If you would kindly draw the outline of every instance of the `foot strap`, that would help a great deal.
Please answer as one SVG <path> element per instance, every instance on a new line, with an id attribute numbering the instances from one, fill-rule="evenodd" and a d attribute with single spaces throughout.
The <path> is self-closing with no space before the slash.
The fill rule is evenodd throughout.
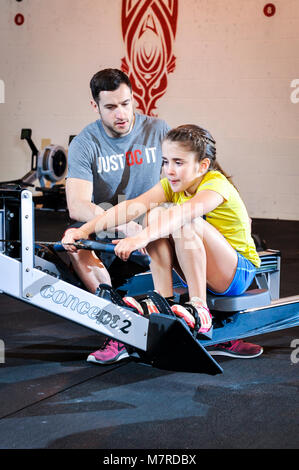
<path id="1" fill-rule="evenodd" d="M 158 310 L 158 312 L 166 314 L 171 316 L 175 316 L 167 301 L 162 295 L 155 291 L 152 291 L 147 293 L 148 298 L 152 300 Z"/>
<path id="2" fill-rule="evenodd" d="M 201 333 L 205 333 L 209 331 L 211 329 L 212 325 L 212 316 L 207 306 L 205 306 L 202 300 L 196 297 L 193 297 L 190 301 L 185 304 L 186 308 L 192 309 L 192 313 L 196 312 L 200 322 L 200 326 L 199 331 Z"/>
<path id="3" fill-rule="evenodd" d="M 116 304 L 120 306 L 126 306 L 126 305 L 122 298 L 110 285 L 106 284 L 100 284 L 97 289 L 95 293 L 97 296 L 111 301 Z"/>

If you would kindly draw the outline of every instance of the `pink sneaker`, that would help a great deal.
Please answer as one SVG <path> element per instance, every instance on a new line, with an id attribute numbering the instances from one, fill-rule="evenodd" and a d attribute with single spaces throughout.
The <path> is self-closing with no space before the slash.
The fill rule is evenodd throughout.
<path id="1" fill-rule="evenodd" d="M 132 297 L 124 297 L 123 300 L 129 307 L 132 307 L 136 309 L 140 315 L 149 315 L 152 313 L 159 313 L 159 310 L 155 303 L 154 303 L 152 299 L 148 298 L 143 299 L 140 303 L 134 298 Z"/>
<path id="2" fill-rule="evenodd" d="M 254 358 L 259 356 L 263 353 L 263 349 L 261 346 L 251 343 L 245 342 L 241 340 L 236 340 L 223 343 L 210 346 L 206 348 L 210 355 L 220 355 L 238 358 L 242 358 L 247 359 Z"/>
<path id="3" fill-rule="evenodd" d="M 195 326 L 195 320 L 193 316 L 185 307 L 179 304 L 173 304 L 175 305 L 171 306 L 171 309 L 175 315 L 181 318 L 186 322 L 189 327 L 193 329 Z"/>
<path id="4" fill-rule="evenodd" d="M 200 322 L 200 327 L 198 331 L 201 333 L 206 333 L 211 329 L 212 325 L 212 317 L 209 310 L 203 303 L 200 298 L 194 297 L 191 300 L 183 305 L 176 304 L 171 307 L 172 311 L 178 316 L 184 319 L 189 327 L 193 329 L 195 326 L 195 318 L 198 317 Z"/>
<path id="5" fill-rule="evenodd" d="M 115 363 L 120 361 L 129 357 L 129 355 L 123 343 L 121 343 L 107 337 L 100 349 L 89 355 L 86 362 L 91 362 L 106 365 Z"/>
<path id="6" fill-rule="evenodd" d="M 200 298 L 196 297 L 192 297 L 189 302 L 188 302 L 184 305 L 188 308 L 192 307 L 195 309 L 200 321 L 200 325 L 199 332 L 205 333 L 209 331 L 211 329 L 212 325 L 212 316 L 208 308 Z"/>
<path id="7" fill-rule="evenodd" d="M 141 305 L 135 298 L 131 297 L 123 297 L 123 301 L 130 307 L 134 308 L 140 315 L 144 315 L 144 313 Z"/>

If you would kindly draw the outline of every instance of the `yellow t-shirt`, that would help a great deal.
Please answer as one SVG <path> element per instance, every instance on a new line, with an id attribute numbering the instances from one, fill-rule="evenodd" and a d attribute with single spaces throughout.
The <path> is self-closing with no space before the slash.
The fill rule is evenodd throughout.
<path id="1" fill-rule="evenodd" d="M 191 196 L 186 196 L 184 192 L 173 192 L 167 178 L 162 178 L 161 183 L 168 201 L 178 204 L 182 204 L 191 199 L 194 195 L 203 190 L 211 190 L 217 192 L 224 198 L 224 202 L 215 209 L 205 215 L 206 220 L 218 230 L 227 240 L 233 248 L 253 263 L 256 267 L 260 267 L 260 260 L 253 240 L 251 234 L 249 217 L 245 206 L 237 190 L 228 180 L 223 174 L 218 171 L 211 170 L 205 174 L 195 193 Z"/>

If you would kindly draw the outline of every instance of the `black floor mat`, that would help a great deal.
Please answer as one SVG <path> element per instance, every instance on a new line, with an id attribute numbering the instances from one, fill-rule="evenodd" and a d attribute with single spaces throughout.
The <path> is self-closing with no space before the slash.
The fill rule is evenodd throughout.
<path id="1" fill-rule="evenodd" d="M 175 453 L 175 449 L 183 449 L 185 454 L 192 454 L 192 450 L 215 449 L 285 449 L 298 448 L 299 422 L 299 327 L 253 338 L 250 340 L 264 346 L 263 356 L 249 360 L 222 358 L 217 359 L 223 369 L 223 374 L 213 375 L 163 370 L 129 360 L 107 367 L 86 363 L 86 356 L 102 344 L 103 337 L 80 326 L 1 294 L 0 299 L 0 337 L 5 347 L 5 362 L 0 364 L 0 449 L 92 449 L 110 454 L 117 449 L 123 449 L 124 453 L 134 449 L 153 449 Z M 270 231 L 270 222 L 266 221 L 265 226 L 271 238 L 267 245 L 282 250 L 282 264 L 281 291 L 288 295 L 298 294 L 298 276 L 299 256 L 294 248 L 298 242 L 297 223 L 289 230 L 285 245 L 278 222 L 274 221 Z M 55 234 L 63 232 L 63 216 L 40 216 L 39 235 L 54 240 Z M 275 233 L 279 233 L 279 240 L 274 240 Z M 259 220 L 258 225 L 261 233 L 262 224 Z M 46 229 L 50 222 L 51 230 Z"/>

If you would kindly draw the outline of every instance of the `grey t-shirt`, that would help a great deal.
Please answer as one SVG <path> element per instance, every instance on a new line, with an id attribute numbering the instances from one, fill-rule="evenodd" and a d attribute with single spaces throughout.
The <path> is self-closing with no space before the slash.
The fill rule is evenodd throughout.
<path id="1" fill-rule="evenodd" d="M 93 183 L 93 200 L 94 204 L 106 203 L 114 205 L 124 199 L 131 199 L 147 191 L 159 181 L 162 163 L 161 141 L 169 129 L 165 121 L 144 115 L 135 114 L 135 121 L 132 131 L 125 136 L 117 138 L 109 137 L 104 130 L 101 120 L 92 123 L 85 127 L 71 142 L 68 153 L 68 177 L 84 179 Z"/>

